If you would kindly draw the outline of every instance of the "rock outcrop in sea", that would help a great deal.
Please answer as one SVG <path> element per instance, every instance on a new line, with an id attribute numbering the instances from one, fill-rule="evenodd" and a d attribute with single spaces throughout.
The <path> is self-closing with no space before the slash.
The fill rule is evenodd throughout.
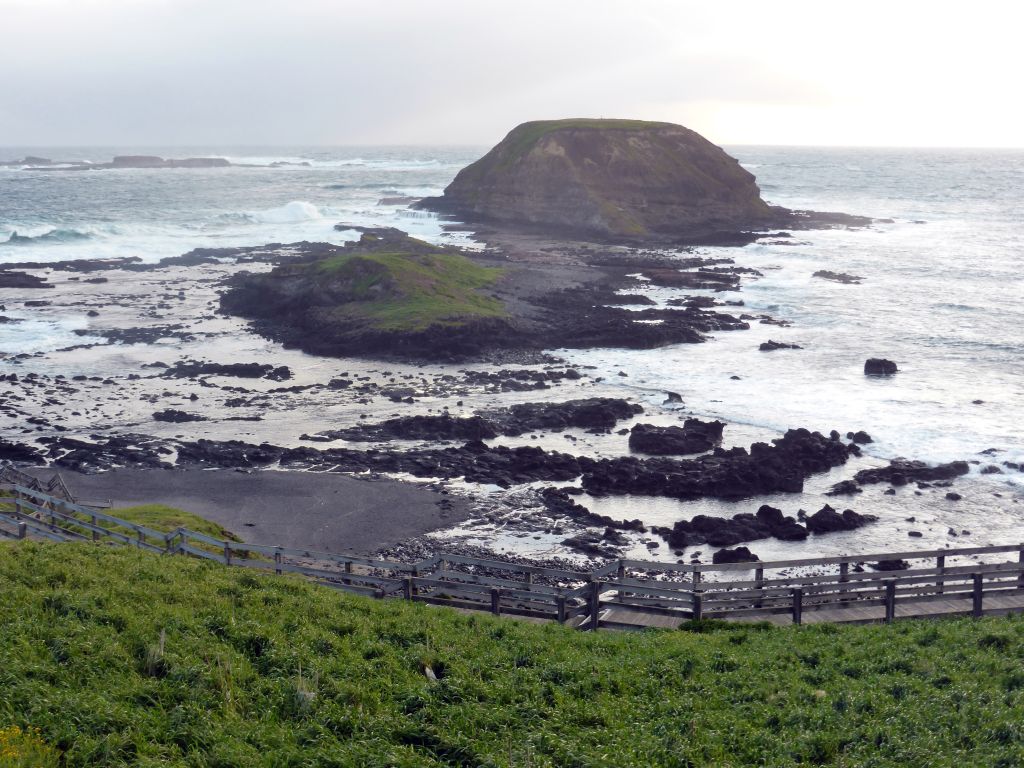
<path id="1" fill-rule="evenodd" d="M 703 239 L 772 224 L 779 216 L 761 197 L 754 176 L 724 151 L 690 129 L 669 123 L 622 120 L 573 119 L 530 122 L 518 126 L 485 156 L 460 172 L 441 197 L 423 202 L 425 206 L 474 220 L 534 226 L 563 233 L 638 240 L 665 238 Z"/>

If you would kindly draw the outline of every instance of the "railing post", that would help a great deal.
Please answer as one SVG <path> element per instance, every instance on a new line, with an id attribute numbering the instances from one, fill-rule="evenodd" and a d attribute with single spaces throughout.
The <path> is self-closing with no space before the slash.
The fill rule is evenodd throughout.
<path id="1" fill-rule="evenodd" d="M 418 567 L 414 566 L 411 571 L 413 577 L 419 577 L 420 573 Z M 415 585 L 415 581 L 412 582 L 413 586 L 412 589 L 413 595 L 418 594 L 418 589 Z"/>
<path id="2" fill-rule="evenodd" d="M 231 565 L 231 550 L 229 542 L 225 541 L 224 544 L 223 553 L 225 560 L 225 564 L 229 566 Z"/>
<path id="3" fill-rule="evenodd" d="M 501 590 L 497 587 L 493 587 L 490 592 L 491 600 L 491 611 L 495 616 L 500 615 Z"/>
<path id="4" fill-rule="evenodd" d="M 624 563 L 621 559 L 618 564 L 617 571 L 617 578 L 621 580 L 625 577 L 626 568 Z"/>
<path id="5" fill-rule="evenodd" d="M 693 604 L 692 617 L 694 621 L 700 621 L 703 616 L 703 601 L 701 593 L 697 592 L 693 592 Z"/>
<path id="6" fill-rule="evenodd" d="M 556 600 L 557 620 L 559 624 L 564 624 L 566 620 L 566 599 L 564 595 L 557 595 Z"/>
<path id="7" fill-rule="evenodd" d="M 413 600 L 413 581 L 412 577 L 407 577 L 403 579 L 403 595 L 405 600 Z"/>
<path id="8" fill-rule="evenodd" d="M 525 584 L 528 589 L 533 583 L 533 573 L 529 571 L 525 573 Z"/>
<path id="9" fill-rule="evenodd" d="M 792 623 L 798 625 L 802 624 L 802 608 L 803 592 L 802 588 L 797 587 L 797 588 L 792 589 Z"/>
<path id="10" fill-rule="evenodd" d="M 1018 589 L 1024 588 L 1024 544 L 1019 544 L 1018 561 Z"/>
<path id="11" fill-rule="evenodd" d="M 187 533 L 183 529 L 179 531 L 179 545 L 178 550 L 180 554 L 187 554 L 185 549 L 188 545 L 189 538 Z"/>
<path id="12" fill-rule="evenodd" d="M 17 524 L 17 538 L 22 540 L 26 538 L 27 534 L 27 524 L 20 520 Z"/>
<path id="13" fill-rule="evenodd" d="M 100 537 L 99 532 L 94 530 L 92 533 L 92 541 L 98 541 Z M 91 518 L 91 523 L 93 527 L 98 527 L 98 519 L 94 514 Z"/>
<path id="14" fill-rule="evenodd" d="M 895 617 L 896 584 L 894 580 L 888 580 L 885 584 L 885 622 L 891 624 Z"/>
<path id="15" fill-rule="evenodd" d="M 274 554 L 275 572 L 276 575 L 282 575 L 282 570 L 281 566 L 282 564 L 282 555 L 281 548 L 277 547 Z"/>
<path id="16" fill-rule="evenodd" d="M 755 569 L 755 576 L 756 588 L 758 592 L 763 594 L 764 586 L 764 570 L 762 566 Z M 755 603 L 755 608 L 762 608 L 763 604 L 761 595 L 759 595 Z"/>
<path id="17" fill-rule="evenodd" d="M 137 530 L 137 547 L 142 548 L 145 543 L 145 538 L 144 534 L 141 530 Z"/>
<path id="18" fill-rule="evenodd" d="M 603 585 L 601 581 L 596 580 L 591 582 L 590 589 L 589 605 L 590 611 L 590 629 L 596 632 L 599 628 L 600 597 Z"/>
<path id="19" fill-rule="evenodd" d="M 937 594 L 944 594 L 945 555 L 941 555 L 936 558 L 936 566 L 938 573 L 936 580 Z"/>
<path id="20" fill-rule="evenodd" d="M 972 617 L 977 618 L 982 617 L 983 605 L 983 578 L 982 574 L 977 573 L 972 575 L 973 582 L 972 601 Z"/>
<path id="21" fill-rule="evenodd" d="M 849 578 L 849 562 L 843 562 L 840 564 L 839 585 L 839 597 L 841 606 L 845 607 L 849 604 L 846 601 L 846 596 L 848 592 L 848 588 L 844 586 Z"/>

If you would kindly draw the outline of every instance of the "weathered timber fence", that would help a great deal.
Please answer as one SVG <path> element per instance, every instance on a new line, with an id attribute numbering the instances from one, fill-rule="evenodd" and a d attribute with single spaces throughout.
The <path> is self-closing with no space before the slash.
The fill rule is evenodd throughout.
<path id="1" fill-rule="evenodd" d="M 398 597 L 413 601 L 563 623 L 583 629 L 673 627 L 693 618 L 784 623 L 848 622 L 889 622 L 901 618 L 1024 612 L 1024 544 L 924 551 L 912 551 L 734 564 L 677 564 L 621 559 L 586 572 L 520 564 L 449 554 L 409 563 L 315 551 L 221 540 L 184 528 L 164 533 L 24 485 L 0 485 L 0 501 L 14 508 L 0 513 L 0 536 L 65 541 L 92 541 L 136 547 L 158 553 L 179 554 L 281 574 L 294 573 L 336 589 L 377 597 Z M 912 560 L 911 568 L 888 571 L 863 570 L 864 562 Z"/>

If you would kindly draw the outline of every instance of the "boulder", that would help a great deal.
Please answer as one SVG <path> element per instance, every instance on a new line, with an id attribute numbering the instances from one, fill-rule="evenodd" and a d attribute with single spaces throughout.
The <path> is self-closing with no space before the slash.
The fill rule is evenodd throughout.
<path id="1" fill-rule="evenodd" d="M 898 370 L 897 364 L 887 359 L 877 358 L 870 358 L 865 361 L 864 370 L 864 375 L 890 375 L 895 374 Z"/>
<path id="2" fill-rule="evenodd" d="M 781 349 L 803 349 L 799 345 L 768 340 L 767 342 L 764 342 L 759 345 L 759 350 L 763 352 L 769 351 L 773 351 Z"/>
<path id="3" fill-rule="evenodd" d="M 636 424 L 630 432 L 629 444 L 630 450 L 653 455 L 680 455 L 700 453 L 710 450 L 721 441 L 724 423 L 719 421 L 704 422 L 694 418 L 688 418 L 682 427 L 674 426 L 660 427 L 649 424 Z"/>
<path id="4" fill-rule="evenodd" d="M 833 532 L 854 530 L 878 519 L 871 515 L 862 515 L 848 509 L 841 514 L 826 504 L 822 509 L 807 518 L 806 525 L 811 532 L 817 534 Z"/>
<path id="5" fill-rule="evenodd" d="M 742 546 L 731 549 L 724 548 L 714 553 L 712 560 L 714 564 L 734 563 L 743 562 L 759 562 L 759 557 L 747 548 Z"/>

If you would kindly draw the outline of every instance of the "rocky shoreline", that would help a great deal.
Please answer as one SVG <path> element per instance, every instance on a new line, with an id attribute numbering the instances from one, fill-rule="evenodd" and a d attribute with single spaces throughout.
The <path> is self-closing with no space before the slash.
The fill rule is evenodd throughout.
<path id="1" fill-rule="evenodd" d="M 311 243 L 194 251 L 153 265 L 130 260 L 7 265 L 6 273 L 28 275 L 0 288 L 5 311 L 33 317 L 88 316 L 81 342 L 51 352 L 5 356 L 0 459 L 85 472 L 132 469 L 176 477 L 184 470 L 340 474 L 417 480 L 467 499 L 475 509 L 456 530 L 443 528 L 416 546 L 507 549 L 508 557 L 526 557 L 530 541 L 544 548 L 536 557 L 708 557 L 710 548 L 765 541 L 797 542 L 824 536 L 840 541 L 872 529 L 878 505 L 865 492 L 881 481 L 911 509 L 916 502 L 902 488 L 954 505 L 945 488 L 969 469 L 965 463 L 937 468 L 906 462 L 874 467 L 859 458 L 866 433 L 826 435 L 796 428 L 783 435 L 757 435 L 738 446 L 742 428 L 689 415 L 679 394 L 661 392 L 642 401 L 624 399 L 616 385 L 550 355 L 555 346 L 647 348 L 706 339 L 708 333 L 785 324 L 785 320 L 745 313 L 738 295 L 759 274 L 728 259 L 505 235 L 471 260 L 511 276 L 494 287 L 527 339 L 507 348 L 482 334 L 468 358 L 426 345 L 409 355 L 384 352 L 366 335 L 351 348 L 365 354 L 341 359 L 311 357 L 280 343 L 286 334 L 255 326 L 267 339 L 250 334 L 244 322 L 221 312 L 222 295 L 244 270 L 263 273 L 277 265 L 344 256 L 346 247 Z M 643 506 L 645 498 L 678 505 L 674 521 L 592 511 L 605 499 L 623 500 L 625 510 Z M 855 496 L 856 511 L 780 512 L 784 496 L 815 510 L 825 492 Z M 750 506 L 749 511 L 709 514 L 688 512 L 710 502 Z M 666 303 L 652 304 L 649 288 L 680 292 Z M 51 286 L 43 303 L 32 285 Z M 382 238 L 398 236 L 388 230 L 363 230 Z M 296 336 L 290 346 L 316 350 Z"/>

